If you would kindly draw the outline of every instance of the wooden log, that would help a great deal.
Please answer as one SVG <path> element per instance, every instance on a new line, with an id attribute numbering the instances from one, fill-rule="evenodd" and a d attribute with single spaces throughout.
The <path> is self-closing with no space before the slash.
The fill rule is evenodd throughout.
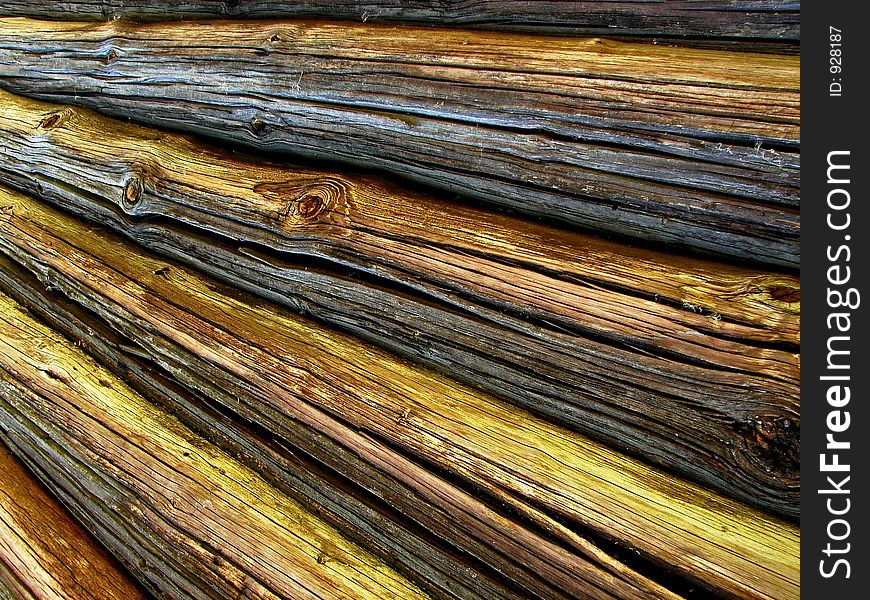
<path id="1" fill-rule="evenodd" d="M 189 431 L 170 415 L 154 407 L 56 333 L 32 319 L 5 296 L 0 297 L 0 414 L 4 436 L 85 524 L 111 547 L 152 592 L 163 597 L 216 598 L 239 597 L 359 598 L 363 597 L 424 598 L 419 590 L 294 501 L 274 489 L 258 475 Z"/>
<path id="2" fill-rule="evenodd" d="M 743 597 L 792 598 L 798 594 L 798 527 L 656 470 L 594 442 L 447 379 L 405 363 L 353 339 L 301 319 L 272 304 L 263 302 L 171 263 L 151 257 L 102 228 L 87 225 L 14 192 L 4 192 L 1 246 L 6 255 L 108 322 L 182 382 L 210 382 L 235 400 L 225 408 L 255 411 L 259 423 L 279 435 L 294 418 L 351 448 L 367 461 L 394 473 L 388 448 L 395 447 L 490 495 L 553 534 L 570 539 L 571 531 L 589 531 L 633 548 L 644 557 L 721 594 Z M 323 422 L 321 414 L 346 422 Z"/>
<path id="3" fill-rule="evenodd" d="M 205 22 L 135 25 L 118 21 L 106 24 L 72 23 L 5 18 L 0 21 L 0 86 L 29 95 L 74 103 L 156 125 L 179 128 L 269 151 L 283 151 L 373 168 L 540 217 L 615 234 L 788 267 L 799 264 L 799 60 L 793 57 L 685 49 L 584 38 L 539 37 L 489 32 L 295 21 Z"/>
<path id="4" fill-rule="evenodd" d="M 0 588 L 6 587 L 11 598 L 41 600 L 77 600 L 83 598 L 114 600 L 142 600 L 145 596 L 116 561 L 64 509 L 9 451 L 0 436 Z"/>
<path id="5" fill-rule="evenodd" d="M 147 350 L 116 333 L 92 313 L 41 284 L 32 274 L 0 256 L 0 288 L 123 376 L 125 381 L 178 416 L 186 425 L 236 456 L 329 518 L 403 571 L 436 598 L 595 597 L 678 598 L 676 594 L 644 577 L 583 538 L 563 528 L 561 538 L 572 547 L 570 551 L 533 532 L 515 516 L 504 516 L 479 500 L 480 494 L 469 494 L 384 447 L 377 447 L 380 457 L 389 456 L 398 480 L 360 458 L 358 453 L 339 444 L 294 419 L 273 424 L 274 430 L 252 425 L 263 420 L 259 412 L 246 410 L 237 399 L 246 392 L 230 392 L 212 381 L 185 374 L 185 387 L 147 357 Z M 215 402 L 234 407 L 241 419 L 214 408 Z M 332 474 L 304 459 L 308 456 L 328 467 Z M 689 588 L 671 577 L 667 585 Z M 552 530 L 559 527 L 553 520 L 542 521 Z M 344 429 L 333 422 L 331 432 Z M 330 422 L 329 416 L 320 415 L 321 422 Z M 445 543 L 460 554 L 443 549 Z"/>
<path id="6" fill-rule="evenodd" d="M 646 2 L 616 1 L 527 1 L 481 0 L 473 2 L 433 2 L 426 0 L 355 0 L 339 2 L 332 0 L 306 0 L 289 3 L 272 0 L 247 0 L 240 2 L 221 0 L 188 0 L 182 3 L 164 0 L 66 0 L 45 5 L 24 0 L 3 0 L 0 4 L 0 15 L 25 16 L 77 20 L 113 20 L 154 21 L 221 18 L 247 18 L 326 17 L 371 22 L 404 22 L 565 34 L 667 36 L 713 38 L 740 38 L 743 43 L 754 39 L 800 41 L 799 0 L 727 0 Z"/>
<path id="7" fill-rule="evenodd" d="M 372 178 L 255 162 L 175 136 L 118 122 L 81 109 L 63 108 L 3 93 L 6 110 L 0 117 L 0 170 L 10 182 L 91 219 L 106 223 L 141 243 L 250 290 L 286 304 L 511 400 L 744 500 L 785 515 L 797 516 L 799 504 L 799 282 L 796 277 L 638 249 L 410 192 Z"/>

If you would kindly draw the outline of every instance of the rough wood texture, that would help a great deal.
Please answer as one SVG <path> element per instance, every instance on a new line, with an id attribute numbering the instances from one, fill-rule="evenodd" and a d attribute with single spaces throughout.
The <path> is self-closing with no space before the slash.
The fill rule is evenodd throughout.
<path id="1" fill-rule="evenodd" d="M 0 14 L 79 20 L 107 20 L 120 18 L 132 20 L 157 21 L 197 18 L 249 18 L 328 17 L 369 22 L 396 21 L 557 33 L 732 38 L 776 40 L 800 41 L 799 0 L 749 0 L 663 1 L 642 2 L 630 1 L 537 1 L 469 0 L 433 2 L 429 0 L 308 0 L 289 2 L 270 0 L 188 0 L 181 3 L 175 0 L 69 0 L 43 4 L 25 0 L 3 0 L 0 4 Z"/>
<path id="2" fill-rule="evenodd" d="M 79 600 L 85 598 L 96 600 L 141 600 L 145 597 L 119 565 L 63 508 L 33 477 L 9 451 L 0 433 L 0 588 L 5 586 L 12 598 L 40 600 Z"/>
<path id="3" fill-rule="evenodd" d="M 587 38 L 533 37 L 500 33 L 358 24 L 291 21 L 235 21 L 134 25 L 118 21 L 107 24 L 72 23 L 6 18 L 0 20 L 0 85 L 31 95 L 83 105 L 154 124 L 193 131 L 266 150 L 278 150 L 374 168 L 538 216 L 617 234 L 790 267 L 799 264 L 799 60 L 794 57 L 666 47 Z"/>
<path id="4" fill-rule="evenodd" d="M 554 531 L 572 550 L 554 545 L 553 540 L 532 532 L 520 518 L 501 514 L 481 500 L 481 491 L 472 495 L 383 446 L 369 446 L 377 451 L 381 462 L 370 464 L 352 448 L 347 448 L 301 422 L 262 416 L 261 399 L 240 388 L 229 391 L 220 383 L 185 373 L 182 387 L 170 373 L 148 359 L 148 351 L 133 339 L 120 336 L 87 309 L 50 290 L 30 274 L 0 255 L 0 287 L 124 377 L 125 381 L 177 414 L 184 423 L 237 456 L 295 496 L 310 503 L 319 514 L 325 514 L 422 585 L 432 596 L 447 598 L 518 598 L 565 599 L 577 597 L 604 598 L 677 598 L 675 594 L 634 571 L 578 535 L 542 516 L 531 521 Z M 328 428 L 333 437 L 348 436 L 345 427 L 333 421 Z M 671 576 L 667 585 L 689 588 Z M 320 423 L 331 423 L 329 416 L 319 415 Z M 267 421 L 272 430 L 253 424 Z M 232 406 L 235 413 L 217 408 Z"/>
<path id="5" fill-rule="evenodd" d="M 114 121 L 82 109 L 62 108 L 0 92 L 6 110 L 0 116 L 0 172 L 13 184 L 123 232 L 143 244 L 378 343 L 529 407 L 547 416 L 774 512 L 796 517 L 799 509 L 799 282 L 796 277 L 637 249 L 402 190 L 375 179 L 253 161 L 198 144 L 188 139 Z"/>
<path id="6" fill-rule="evenodd" d="M 798 527 L 660 472 L 584 438 L 441 377 L 399 361 L 382 352 L 301 319 L 273 305 L 259 301 L 170 263 L 150 257 L 103 229 L 84 224 L 16 193 L 4 192 L 1 244 L 4 253 L 123 332 L 180 381 L 210 381 L 236 398 L 229 410 L 245 404 L 265 427 L 279 435 L 287 419 L 295 419 L 344 444 L 383 469 L 390 470 L 388 444 L 396 447 L 491 495 L 552 533 L 570 539 L 571 528 L 582 527 L 636 549 L 641 555 L 722 594 L 744 597 L 792 598 L 798 594 Z M 324 414 L 348 423 L 342 432 L 320 417 Z"/>
<path id="7" fill-rule="evenodd" d="M 57 334 L 32 319 L 4 295 L 0 299 L 0 425 L 6 438 L 86 525 L 116 552 L 155 594 L 180 598 L 277 597 L 318 598 L 421 598 L 425 596 L 388 567 L 342 537 L 319 518 L 273 488 L 258 475 L 184 428 L 176 419 L 147 402 Z"/>

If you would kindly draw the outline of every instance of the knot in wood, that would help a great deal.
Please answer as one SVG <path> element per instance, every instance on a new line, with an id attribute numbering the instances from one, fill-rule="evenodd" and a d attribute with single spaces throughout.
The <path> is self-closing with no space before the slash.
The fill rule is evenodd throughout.
<path id="1" fill-rule="evenodd" d="M 799 477 L 800 459 L 800 424 L 786 416 L 758 416 L 751 419 L 741 420 L 735 424 L 734 429 L 746 440 L 748 457 L 752 460 L 762 478 L 793 479 Z"/>
<path id="2" fill-rule="evenodd" d="M 769 294 L 770 294 L 771 298 L 779 302 L 791 304 L 800 302 L 800 289 L 795 287 L 787 286 L 773 286 L 767 289 Z"/>
<path id="3" fill-rule="evenodd" d="M 127 182 L 124 189 L 122 197 L 122 204 L 125 209 L 129 210 L 134 208 L 140 202 L 143 189 L 142 179 L 134 174 Z"/>
<path id="4" fill-rule="evenodd" d="M 346 210 L 348 192 L 344 183 L 339 180 L 327 177 L 311 177 L 301 181 L 265 182 L 257 184 L 253 187 L 253 191 L 266 199 L 276 207 L 277 219 L 291 225 L 295 222 L 300 223 L 310 222 L 320 215 L 327 211 Z"/>
<path id="5" fill-rule="evenodd" d="M 50 130 L 62 124 L 68 117 L 68 110 L 60 110 L 62 111 L 57 111 L 48 115 L 41 120 L 39 124 L 39 128 Z"/>
<path id="6" fill-rule="evenodd" d="M 301 37 L 305 34 L 307 27 L 303 24 L 297 24 L 283 23 L 281 29 L 273 30 L 267 33 L 265 41 L 265 47 L 269 48 L 276 45 L 279 49 L 292 41 Z"/>
<path id="7" fill-rule="evenodd" d="M 250 128 L 255 134 L 260 135 L 265 130 L 266 126 L 265 122 L 261 119 L 257 117 L 253 117 L 249 122 Z"/>
<path id="8" fill-rule="evenodd" d="M 314 218 L 323 211 L 327 204 L 327 201 L 319 191 L 313 191 L 304 195 L 298 200 L 297 207 L 297 211 L 300 216 L 307 219 Z"/>
<path id="9" fill-rule="evenodd" d="M 302 192 L 295 201 L 297 215 L 306 220 L 311 220 L 328 210 L 347 210 L 348 192 L 345 183 L 337 179 L 329 177 L 319 178 L 319 179 L 303 188 Z"/>
<path id="10" fill-rule="evenodd" d="M 287 41 L 290 37 L 286 32 L 282 31 L 272 31 L 268 36 L 266 41 L 267 45 L 278 44 Z"/>

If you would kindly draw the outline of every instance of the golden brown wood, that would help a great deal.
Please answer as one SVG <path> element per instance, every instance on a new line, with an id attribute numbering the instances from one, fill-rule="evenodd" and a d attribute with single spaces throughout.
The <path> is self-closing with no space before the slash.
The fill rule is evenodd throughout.
<path id="1" fill-rule="evenodd" d="M 78 600 L 84 598 L 122 600 L 139 600 L 145 597 L 120 566 L 62 507 L 34 478 L 12 454 L 4 444 L 0 441 L 0 587 L 5 585 L 17 598 Z M 0 438 L 4 437 L 5 427 L 0 426 Z"/>
<path id="2" fill-rule="evenodd" d="M 0 296 L 0 392 L 3 420 L 15 447 L 47 475 L 79 516 L 114 548 L 155 594 L 175 597 L 420 598 L 426 597 L 410 583 L 298 504 L 272 487 L 258 475 L 183 427 L 174 417 L 154 407 L 56 333 L 33 320 L 5 296 Z M 40 441 L 46 437 L 54 441 L 50 450 Z"/>
<path id="3" fill-rule="evenodd" d="M 552 533 L 590 530 L 634 548 L 650 559 L 723 594 L 742 597 L 797 598 L 799 533 L 797 527 L 658 471 L 575 434 L 456 383 L 397 360 L 384 353 L 211 281 L 174 263 L 153 259 L 97 226 L 87 226 L 19 194 L 3 192 L 2 251 L 119 328 L 159 362 L 183 379 L 185 369 L 211 375 L 228 389 L 242 389 L 257 396 L 270 409 L 308 424 L 330 437 L 338 436 L 367 460 L 401 476 L 402 468 L 391 464 L 379 439 L 436 465 L 475 488 L 486 490 L 530 517 L 537 516 Z M 324 414 L 345 419 L 351 429 L 338 429 Z M 552 525 L 554 517 L 569 525 Z M 280 427 L 266 423 L 275 432 Z"/>
<path id="4" fill-rule="evenodd" d="M 263 162 L 210 147 L 186 138 L 112 120 L 87 110 L 48 104 L 0 92 L 7 109 L 0 117 L 0 131 L 7 141 L 0 151 L 0 166 L 14 184 L 124 232 L 140 243 L 178 257 L 223 278 L 301 308 L 311 314 L 486 389 L 762 507 L 795 517 L 798 509 L 799 280 L 794 276 L 635 248 L 410 191 L 375 178 Z"/>
<path id="5" fill-rule="evenodd" d="M 619 562 L 582 537 L 558 524 L 555 520 L 493 489 L 496 509 L 480 500 L 480 488 L 470 493 L 379 441 L 371 439 L 325 413 L 309 408 L 307 421 L 286 418 L 263 402 L 262 392 L 240 379 L 229 377 L 221 368 L 207 368 L 200 358 L 187 356 L 182 349 L 166 347 L 175 362 L 160 374 L 150 360 L 158 359 L 163 366 L 167 356 L 150 355 L 128 331 L 121 339 L 90 313 L 94 306 L 84 299 L 84 309 L 62 299 L 55 284 L 40 285 L 31 274 L 4 259 L 0 261 L 0 282 L 31 309 L 58 327 L 152 397 L 156 397 L 175 414 L 210 439 L 214 438 L 235 455 L 244 454 L 256 470 L 268 472 L 273 479 L 287 482 L 291 493 L 316 504 L 318 514 L 329 513 L 379 549 L 387 548 L 389 559 L 407 561 L 407 555 L 379 538 L 359 531 L 377 525 L 364 515 L 343 519 L 323 503 L 323 494 L 375 496 L 391 507 L 374 507 L 389 519 L 390 509 L 404 516 L 380 533 L 405 542 L 424 552 L 424 546 L 412 538 L 431 534 L 476 560 L 450 568 L 438 576 L 438 556 L 430 551 L 423 560 L 433 561 L 424 569 L 412 559 L 402 566 L 414 568 L 410 574 L 443 597 L 446 588 L 449 597 L 513 598 L 517 589 L 522 590 L 519 597 L 566 600 L 578 596 L 594 598 L 676 598 L 674 594 Z M 301 490 L 298 481 L 288 480 L 287 459 L 296 456 L 298 450 L 331 468 L 342 478 L 348 477 L 362 489 L 349 490 L 322 480 L 314 494 Z M 502 511 L 505 504 L 526 514 L 537 525 L 553 533 L 573 550 L 569 551 Z M 487 574 L 496 573 L 509 581 L 506 589 L 486 591 Z M 213 409 L 216 402 L 240 415 L 230 423 Z M 258 438 L 244 423 L 256 423 L 263 433 Z M 416 532 L 400 531 L 409 518 Z M 188 389 L 183 390 L 166 380 L 175 378 Z"/>
<path id="6" fill-rule="evenodd" d="M 667 590 L 545 515 L 527 509 L 529 519 L 569 545 L 570 551 L 528 528 L 526 520 L 498 513 L 503 503 L 486 504 L 478 492 L 473 495 L 382 445 L 373 445 L 382 458 L 391 454 L 389 473 L 363 460 L 357 452 L 294 420 L 273 421 L 245 408 L 251 406 L 263 407 L 261 399 L 247 390 L 224 385 L 223 376 L 203 379 L 190 374 L 181 382 L 154 365 L 133 339 L 119 336 L 85 308 L 45 287 L 33 275 L 0 255 L 0 288 L 33 313 L 124 377 L 124 381 L 177 416 L 183 423 L 266 476 L 271 481 L 333 521 L 433 595 L 445 599 L 539 598 L 549 600 L 590 597 L 678 598 Z M 684 591 L 690 584 L 669 576 L 668 587 Z M 219 407 L 233 406 L 238 414 L 229 415 Z M 267 422 L 273 431 L 258 424 Z"/>

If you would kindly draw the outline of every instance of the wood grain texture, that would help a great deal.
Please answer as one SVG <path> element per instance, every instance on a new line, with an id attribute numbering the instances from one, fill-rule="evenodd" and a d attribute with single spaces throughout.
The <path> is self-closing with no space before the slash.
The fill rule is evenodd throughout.
<path id="1" fill-rule="evenodd" d="M 437 2 L 425 0 L 309 0 L 282 2 L 271 0 L 187 0 L 183 2 L 160 0 L 66 0 L 45 5 L 24 0 L 3 0 L 0 4 L 0 15 L 7 15 L 79 20 L 100 20 L 121 19 L 151 21 L 214 18 L 259 18 L 326 17 L 371 22 L 413 22 L 446 25 L 554 33 L 696 37 L 707 38 L 741 38 L 741 43 L 757 39 L 797 42 L 800 37 L 800 2 L 788 0 L 729 0 L 636 2 L 628 1 L 554 1 L 456 0 Z"/>
<path id="2" fill-rule="evenodd" d="M 297 420 L 277 417 L 263 406 L 262 399 L 242 386 L 226 383 L 222 377 L 200 377 L 176 363 L 169 371 L 150 360 L 148 350 L 136 342 L 137 334 L 119 335 L 100 317 L 41 283 L 31 274 L 0 256 L 0 288 L 125 378 L 126 382 L 177 415 L 185 424 L 236 456 L 336 523 L 420 584 L 433 597 L 454 598 L 612 598 L 675 598 L 679 597 L 541 513 L 524 518 L 497 509 L 506 504 L 498 496 L 476 490 L 472 495 L 385 446 L 357 438 L 356 445 L 374 449 L 379 461 L 366 462 L 366 456 L 339 442 L 356 436 L 327 415 L 318 415 L 321 425 L 326 423 L 331 438 Z M 529 529 L 529 524 L 556 535 L 544 536 Z M 669 576 L 669 587 L 680 581 Z M 555 546 L 557 539 L 570 548 Z"/>
<path id="3" fill-rule="evenodd" d="M 40 600 L 78 600 L 83 599 L 142 600 L 144 595 L 120 566 L 62 507 L 10 452 L 0 438 L 0 587 L 5 587 L 13 598 Z"/>
<path id="4" fill-rule="evenodd" d="M 299 318 L 278 307 L 224 287 L 174 263 L 153 259 L 100 227 L 86 225 L 16 193 L 5 192 L 1 242 L 4 253 L 135 340 L 156 361 L 183 381 L 187 371 L 223 387 L 242 404 L 251 395 L 260 400 L 249 408 L 259 412 L 265 428 L 279 433 L 281 419 L 296 419 L 329 437 L 336 435 L 367 460 L 390 469 L 383 447 L 395 446 L 476 488 L 495 494 L 507 505 L 547 526 L 546 517 L 562 521 L 562 527 L 587 529 L 636 549 L 642 555 L 720 593 L 737 597 L 792 598 L 798 593 L 798 527 L 658 471 L 589 440 L 452 381 L 397 360 L 383 352 Z M 339 435 L 319 418 L 325 413 L 350 427 Z"/>
<path id="5" fill-rule="evenodd" d="M 264 150 L 286 152 L 373 168 L 540 217 L 611 233 L 767 263 L 796 267 L 799 261 L 799 59 L 792 57 L 666 47 L 591 38 L 536 37 L 503 33 L 306 21 L 227 21 L 137 25 L 116 21 L 106 24 L 72 23 L 5 18 L 0 24 L 0 86 L 26 94 L 83 105 L 152 124 L 196 132 Z"/>
<path id="6" fill-rule="evenodd" d="M 184 138 L 114 121 L 85 110 L 60 107 L 1 93 L 7 110 L 0 117 L 0 170 L 11 183 L 91 219 L 106 223 L 140 243 L 380 344 L 653 461 L 767 509 L 793 516 L 798 513 L 799 475 L 799 280 L 794 276 L 637 249 L 407 191 L 373 178 L 259 162 L 210 148 Z"/>
<path id="7" fill-rule="evenodd" d="M 113 548 L 153 593 L 163 596 L 199 598 L 255 597 L 342 598 L 421 598 L 426 597 L 396 573 L 347 540 L 312 513 L 273 488 L 258 475 L 184 428 L 176 419 L 148 403 L 64 339 L 29 316 L 3 295 L 0 313 L 0 426 L 13 447 L 47 482 L 82 521 Z"/>

